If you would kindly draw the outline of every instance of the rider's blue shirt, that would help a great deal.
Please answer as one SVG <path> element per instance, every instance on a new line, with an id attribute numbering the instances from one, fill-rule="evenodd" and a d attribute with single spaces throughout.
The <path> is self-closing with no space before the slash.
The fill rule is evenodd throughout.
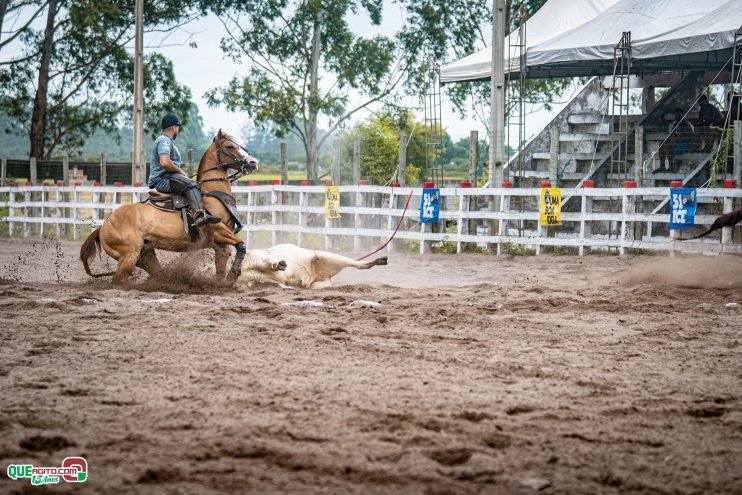
<path id="1" fill-rule="evenodd" d="M 148 180 L 148 187 L 156 189 L 161 192 L 170 192 L 168 176 L 172 173 L 165 170 L 160 163 L 160 155 L 167 155 L 173 163 L 179 167 L 182 167 L 182 161 L 180 153 L 171 137 L 163 133 L 154 140 L 150 161 L 150 174 Z"/>

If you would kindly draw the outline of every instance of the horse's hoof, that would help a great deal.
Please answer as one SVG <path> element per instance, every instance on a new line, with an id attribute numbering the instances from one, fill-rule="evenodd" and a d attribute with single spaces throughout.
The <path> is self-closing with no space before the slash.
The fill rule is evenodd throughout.
<path id="1" fill-rule="evenodd" d="M 287 267 L 287 263 L 282 260 L 276 263 L 273 263 L 272 267 L 273 271 L 285 271 Z"/>
<path id="2" fill-rule="evenodd" d="M 227 276 L 226 279 L 228 282 L 235 282 L 239 278 L 240 272 L 238 272 L 230 271 Z"/>

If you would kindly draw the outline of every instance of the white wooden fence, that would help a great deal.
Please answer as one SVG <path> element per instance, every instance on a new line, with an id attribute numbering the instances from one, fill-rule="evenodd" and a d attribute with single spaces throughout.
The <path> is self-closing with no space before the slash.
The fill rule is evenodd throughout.
<path id="1" fill-rule="evenodd" d="M 447 229 L 419 223 L 420 188 L 369 186 L 340 186 L 342 220 L 327 220 L 323 216 L 324 186 L 267 185 L 263 186 L 237 186 L 233 188 L 241 214 L 248 246 L 254 245 L 257 235 L 270 236 L 270 243 L 294 242 L 300 245 L 306 244 L 310 236 L 321 236 L 327 249 L 339 248 L 361 250 L 378 245 L 391 236 L 403 212 L 404 203 L 409 193 L 413 194 L 408 211 L 397 235 L 387 249 L 392 250 L 406 240 L 418 242 L 421 254 L 430 248 L 431 243 L 455 243 L 456 251 L 460 253 L 467 242 L 496 248 L 498 253 L 507 252 L 513 244 L 533 248 L 538 255 L 548 246 L 574 248 L 581 256 L 591 248 L 602 250 L 611 249 L 623 254 L 627 249 L 677 252 L 722 253 L 742 253 L 742 243 L 733 241 L 732 228 L 725 228 L 721 235 L 693 241 L 680 242 L 673 239 L 675 231 L 668 231 L 669 213 L 640 213 L 637 208 L 650 212 L 669 196 L 669 188 L 592 188 L 562 189 L 563 204 L 569 203 L 576 211 L 561 211 L 562 227 L 548 229 L 538 225 L 537 201 L 540 189 L 480 188 L 442 188 L 441 222 Z M 23 187 L 0 187 L 0 221 L 6 224 L 9 235 L 18 235 L 19 228 L 24 238 L 36 235 L 79 238 L 82 226 L 98 226 L 117 206 L 146 198 L 147 187 L 75 187 L 27 186 Z M 710 225 L 719 213 L 714 204 L 723 204 L 723 212 L 732 211 L 735 199 L 742 198 L 742 189 L 698 189 L 699 208 L 695 218 L 697 224 Z M 347 243 L 340 247 L 339 240 Z"/>

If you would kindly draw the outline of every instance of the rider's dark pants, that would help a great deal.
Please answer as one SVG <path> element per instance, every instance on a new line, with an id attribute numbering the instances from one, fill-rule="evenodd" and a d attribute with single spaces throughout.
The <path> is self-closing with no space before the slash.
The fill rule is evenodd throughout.
<path id="1" fill-rule="evenodd" d="M 203 209 L 203 205 L 201 197 L 201 193 L 198 182 L 181 174 L 169 174 L 169 180 L 171 192 L 183 195 L 187 200 L 192 211 L 195 212 Z"/>

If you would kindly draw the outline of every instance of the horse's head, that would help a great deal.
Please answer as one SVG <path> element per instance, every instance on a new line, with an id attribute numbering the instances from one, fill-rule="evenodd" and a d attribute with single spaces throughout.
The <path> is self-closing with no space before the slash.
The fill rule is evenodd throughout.
<path id="1" fill-rule="evenodd" d="M 235 137 L 228 133 L 224 132 L 220 129 L 214 139 L 212 145 L 216 148 L 216 152 L 218 167 L 224 169 L 234 169 L 244 174 L 248 174 L 258 169 L 258 159 L 249 154 L 245 148 L 239 144 Z"/>

